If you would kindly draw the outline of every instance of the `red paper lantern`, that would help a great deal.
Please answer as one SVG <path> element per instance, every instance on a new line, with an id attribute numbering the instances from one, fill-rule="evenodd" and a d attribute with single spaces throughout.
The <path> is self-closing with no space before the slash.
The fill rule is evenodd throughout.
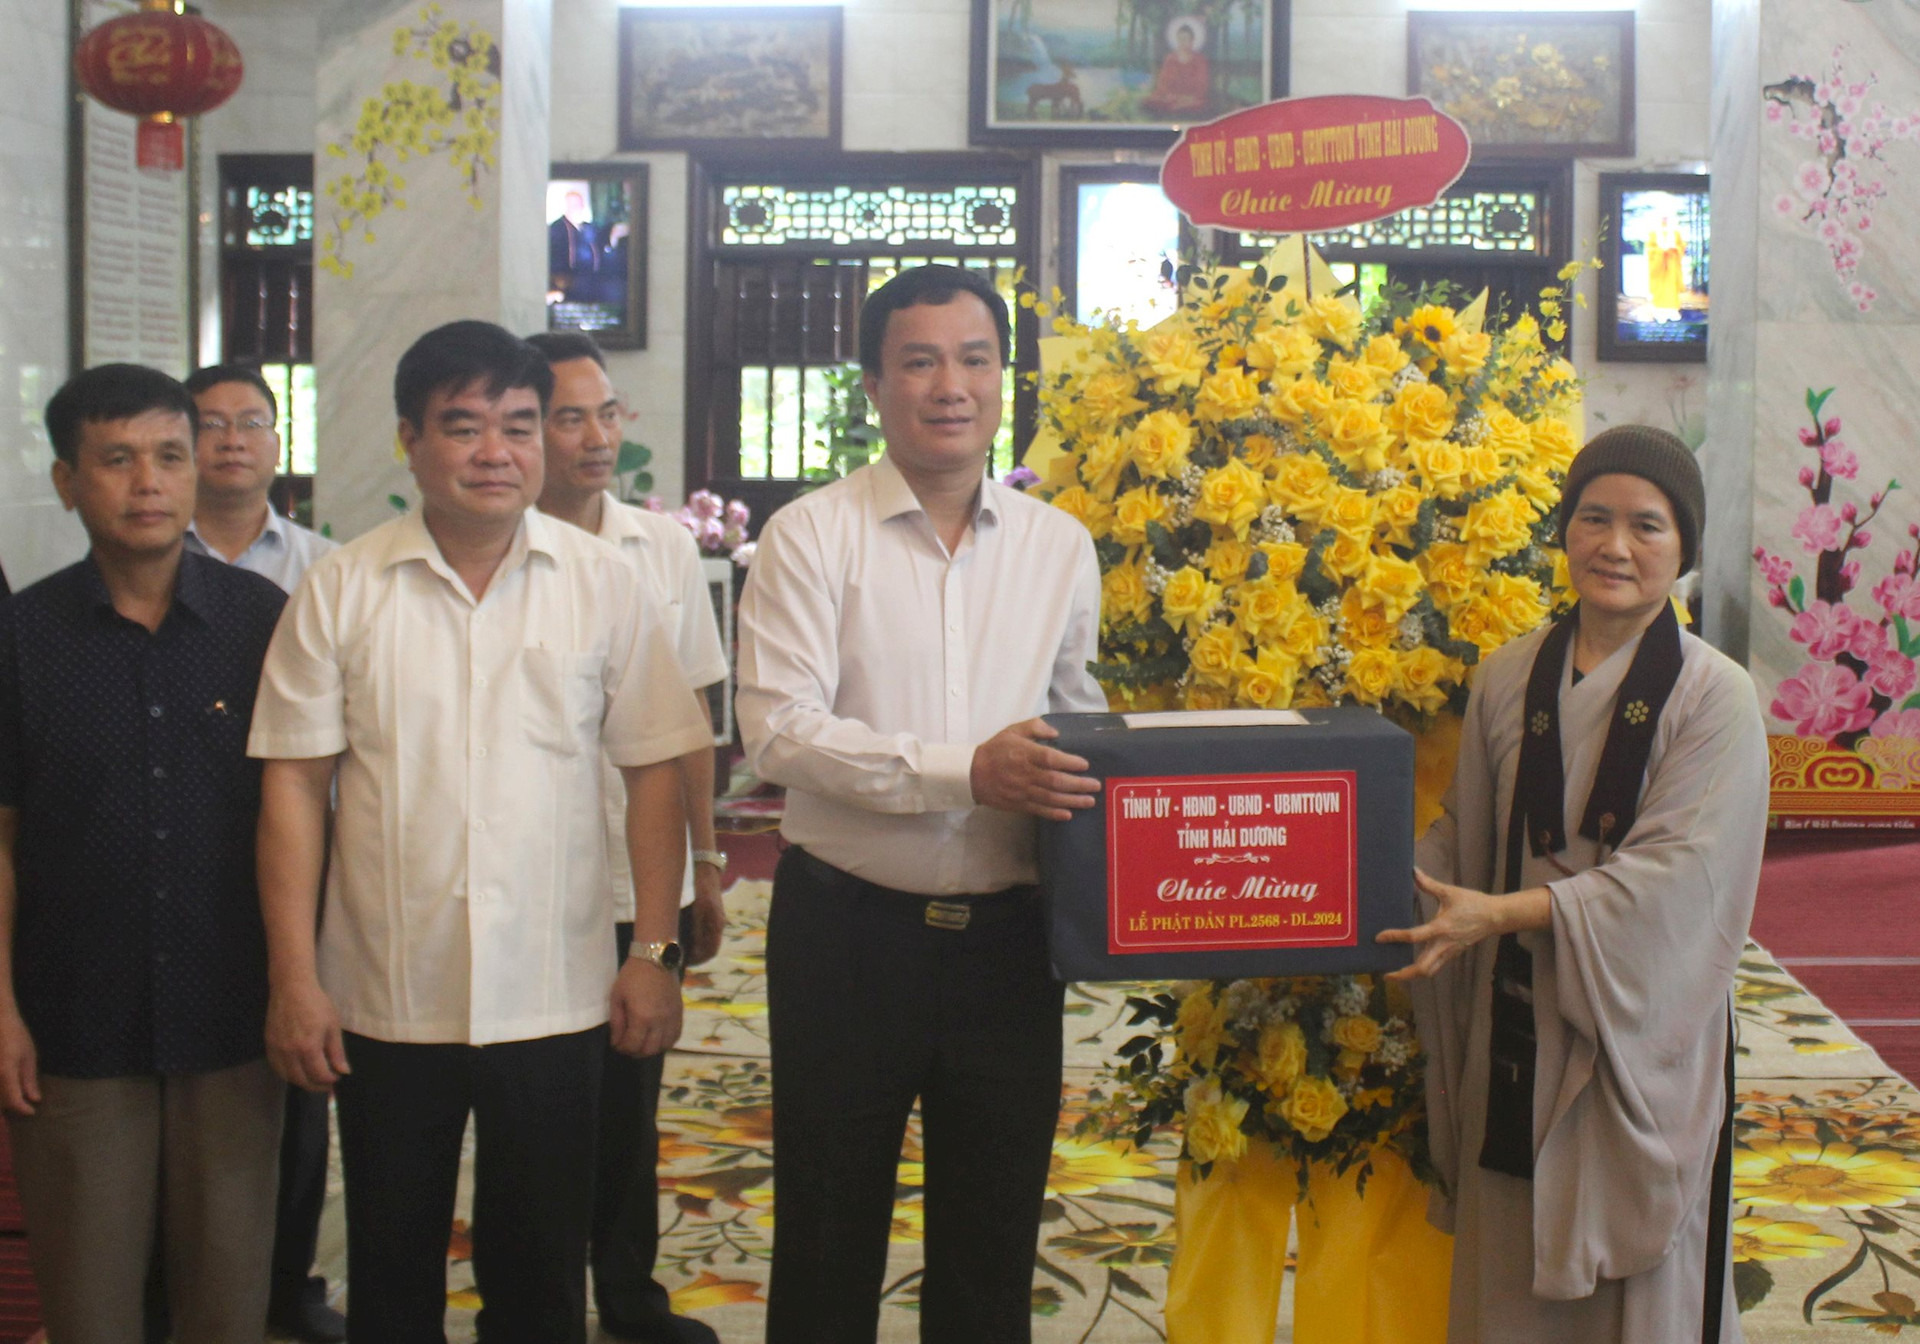
<path id="1" fill-rule="evenodd" d="M 220 28 L 200 17 L 175 13 L 171 0 L 142 0 L 142 12 L 112 19 L 91 30 L 79 41 L 75 56 L 76 77 L 87 92 L 106 106 L 142 118 L 137 139 L 137 160 L 139 167 L 177 171 L 184 165 L 184 139 L 178 118 L 209 112 L 227 100 L 242 83 L 243 65 L 238 48 Z"/>

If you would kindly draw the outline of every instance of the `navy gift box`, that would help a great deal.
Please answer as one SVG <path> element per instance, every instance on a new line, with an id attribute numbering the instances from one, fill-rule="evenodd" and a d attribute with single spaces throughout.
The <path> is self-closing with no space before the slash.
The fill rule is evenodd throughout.
<path id="1" fill-rule="evenodd" d="M 1414 742 L 1409 734 L 1371 709 L 1344 707 L 1281 712 L 1239 711 L 1142 715 L 1057 713 L 1046 718 L 1061 734 L 1053 746 L 1084 758 L 1104 785 L 1097 804 L 1063 823 L 1040 823 L 1040 860 L 1054 974 L 1063 981 L 1228 978 L 1387 971 L 1409 964 L 1414 953 L 1405 944 L 1377 945 L 1376 932 L 1417 923 L 1413 870 Z"/>

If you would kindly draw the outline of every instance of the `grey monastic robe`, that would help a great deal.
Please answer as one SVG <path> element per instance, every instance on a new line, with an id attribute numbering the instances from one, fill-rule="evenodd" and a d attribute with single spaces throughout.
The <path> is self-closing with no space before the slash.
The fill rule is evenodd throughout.
<path id="1" fill-rule="evenodd" d="M 1451 1344 L 1691 1344 L 1701 1338 L 1710 1175 L 1724 1116 L 1724 1070 L 1730 990 L 1755 899 L 1768 803 L 1768 758 L 1756 694 L 1747 672 L 1700 640 L 1682 634 L 1683 666 L 1657 727 L 1634 825 L 1612 851 L 1576 833 L 1600 759 L 1616 692 L 1639 644 L 1629 643 L 1574 685 L 1570 651 L 1559 695 L 1569 849 L 1547 859 L 1525 849 L 1521 886 L 1552 889 L 1552 928 L 1519 935 L 1531 958 L 1538 1063 L 1533 1102 L 1535 1178 L 1530 1182 L 1482 1169 L 1493 965 L 1498 940 L 1489 938 L 1416 987 L 1417 1023 L 1429 1057 L 1428 1090 L 1433 1154 L 1452 1198 L 1434 1196 L 1432 1220 L 1456 1235 L 1449 1332 Z M 1418 846 L 1419 864 L 1433 877 L 1481 891 L 1497 891 L 1520 748 L 1526 684 L 1544 628 L 1494 653 L 1478 671 L 1446 812 Z M 1721 1340 L 1742 1339 L 1728 1273 Z"/>

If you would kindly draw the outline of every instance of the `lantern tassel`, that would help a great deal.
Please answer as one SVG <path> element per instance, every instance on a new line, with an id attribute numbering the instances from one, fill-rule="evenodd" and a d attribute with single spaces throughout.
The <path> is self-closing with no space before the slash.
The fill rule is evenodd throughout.
<path id="1" fill-rule="evenodd" d="M 138 128 L 136 143 L 136 162 L 139 169 L 151 171 L 176 172 L 184 168 L 184 129 L 171 113 L 155 113 L 142 119 Z"/>

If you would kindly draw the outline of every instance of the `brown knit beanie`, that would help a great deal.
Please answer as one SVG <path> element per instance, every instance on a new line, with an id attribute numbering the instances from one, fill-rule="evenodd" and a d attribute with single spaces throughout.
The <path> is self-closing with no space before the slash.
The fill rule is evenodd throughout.
<path id="1" fill-rule="evenodd" d="M 1696 562 L 1704 518 L 1704 484 L 1697 461 L 1684 442 L 1670 432 L 1644 425 L 1621 425 L 1606 430 L 1589 441 L 1569 466 L 1559 508 L 1560 540 L 1564 547 L 1567 527 L 1586 485 L 1601 474 L 1622 473 L 1638 476 L 1658 486 L 1668 498 L 1681 534 L 1682 548 L 1681 576 L 1689 572 Z"/>

